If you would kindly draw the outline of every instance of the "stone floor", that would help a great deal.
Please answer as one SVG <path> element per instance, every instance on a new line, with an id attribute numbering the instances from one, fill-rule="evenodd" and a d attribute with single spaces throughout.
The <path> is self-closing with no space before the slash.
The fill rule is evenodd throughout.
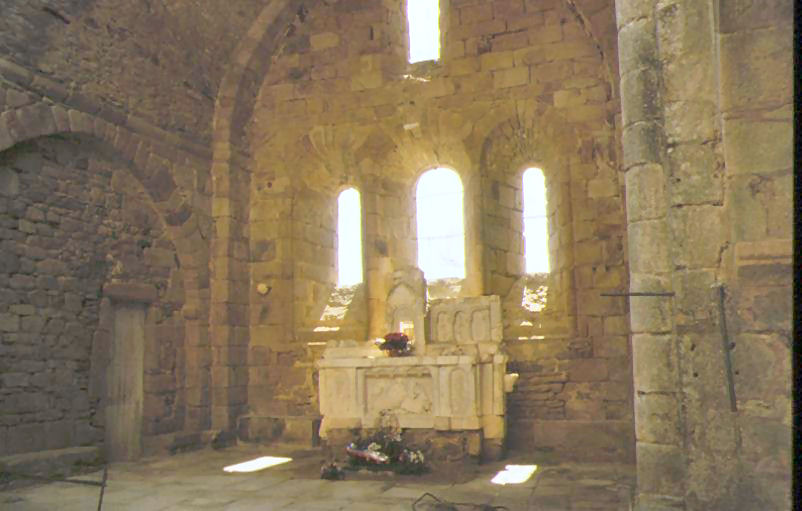
<path id="1" fill-rule="evenodd" d="M 537 460 L 512 455 L 502 462 L 477 465 L 442 466 L 423 476 L 396 476 L 349 472 L 345 481 L 328 481 L 319 479 L 321 452 L 281 446 L 238 446 L 222 450 L 204 450 L 168 457 L 147 459 L 133 463 L 118 463 L 110 465 L 103 506 L 106 511 L 151 510 L 257 510 L 344 511 L 377 510 L 385 511 L 488 510 L 504 506 L 511 511 L 532 510 L 543 511 L 572 510 L 627 511 L 633 479 L 633 466 L 614 464 L 560 464 L 540 465 L 532 478 L 524 484 L 502 486 L 491 484 L 490 479 L 506 464 L 536 464 Z M 0 492 L 0 509 L 27 511 L 83 511 L 97 509 L 100 488 L 66 483 L 50 483 Z M 229 474 L 222 471 L 224 466 L 267 455 L 293 457 L 292 462 L 249 474 Z M 439 507 L 428 497 L 413 508 L 414 502 L 426 492 L 451 503 L 469 503 L 475 506 Z M 86 480 L 101 480 L 101 471 L 79 477 Z"/>

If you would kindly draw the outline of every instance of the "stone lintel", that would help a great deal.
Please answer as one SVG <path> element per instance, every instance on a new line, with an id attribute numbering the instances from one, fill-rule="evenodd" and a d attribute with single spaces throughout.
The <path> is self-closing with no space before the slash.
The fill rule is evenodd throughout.
<path id="1" fill-rule="evenodd" d="M 129 282 L 124 283 L 108 283 L 103 286 L 103 292 L 104 296 L 108 297 L 112 300 L 118 302 L 130 302 L 153 303 L 158 297 L 158 293 L 155 286 L 148 284 Z"/>

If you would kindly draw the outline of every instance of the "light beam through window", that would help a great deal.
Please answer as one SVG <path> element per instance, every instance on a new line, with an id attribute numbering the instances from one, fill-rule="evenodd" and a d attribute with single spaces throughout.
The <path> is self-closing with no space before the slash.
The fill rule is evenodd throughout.
<path id="1" fill-rule="evenodd" d="M 338 200 L 338 224 L 337 228 L 338 248 L 338 287 L 349 287 L 363 282 L 361 216 L 360 194 L 355 188 L 349 188 L 340 193 Z"/>
<path id="2" fill-rule="evenodd" d="M 409 33 L 409 62 L 412 63 L 439 59 L 440 54 L 439 11 L 439 0 L 407 0 L 407 14 Z"/>
<path id="3" fill-rule="evenodd" d="M 458 174 L 450 169 L 438 168 L 426 172 L 419 179 L 416 192 L 418 248 L 418 264 L 427 280 L 465 277 L 465 254 L 463 202 L 463 187 Z"/>
<path id="4" fill-rule="evenodd" d="M 548 222 L 546 210 L 546 194 L 545 179 L 543 173 L 540 169 L 532 167 L 527 169 L 523 174 L 524 232 L 524 241 L 525 269 L 526 273 L 546 273 L 550 272 L 548 242 Z"/>

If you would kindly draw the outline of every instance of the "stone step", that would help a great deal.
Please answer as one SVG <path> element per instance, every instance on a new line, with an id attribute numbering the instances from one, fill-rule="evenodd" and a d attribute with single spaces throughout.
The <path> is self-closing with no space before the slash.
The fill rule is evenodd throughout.
<path id="1" fill-rule="evenodd" d="M 313 447 L 320 445 L 319 429 L 320 425 L 320 417 L 302 416 L 283 416 L 279 417 L 251 416 L 246 416 L 239 419 L 238 437 L 241 441 L 266 443 L 275 442 L 288 442 Z"/>

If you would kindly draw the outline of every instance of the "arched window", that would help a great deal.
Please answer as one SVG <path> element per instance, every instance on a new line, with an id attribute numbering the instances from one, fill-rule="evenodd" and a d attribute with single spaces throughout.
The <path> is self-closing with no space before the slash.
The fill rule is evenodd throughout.
<path id="1" fill-rule="evenodd" d="M 439 0 L 407 0 L 407 15 L 409 35 L 409 62 L 412 63 L 439 59 L 440 54 L 439 11 Z"/>
<path id="2" fill-rule="evenodd" d="M 340 193 L 338 200 L 338 219 L 337 228 L 338 250 L 338 287 L 347 287 L 361 283 L 363 279 L 362 235 L 361 230 L 362 221 L 361 214 L 360 194 L 355 188 L 349 188 Z"/>
<path id="3" fill-rule="evenodd" d="M 416 192 L 418 248 L 418 264 L 427 280 L 433 280 L 445 278 L 465 278 L 465 252 L 463 206 L 463 188 L 459 175 L 451 169 L 437 168 L 424 173 L 418 181 Z"/>
<path id="4" fill-rule="evenodd" d="M 529 274 L 536 273 L 549 273 L 548 224 L 546 213 L 546 194 L 545 179 L 541 169 L 533 167 L 527 169 L 523 174 L 523 203 L 525 271 Z"/>

